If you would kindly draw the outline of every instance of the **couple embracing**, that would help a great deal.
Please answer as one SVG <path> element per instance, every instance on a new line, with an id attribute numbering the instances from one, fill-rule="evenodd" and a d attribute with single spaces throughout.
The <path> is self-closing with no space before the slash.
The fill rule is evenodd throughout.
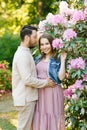
<path id="1" fill-rule="evenodd" d="M 37 28 L 33 26 L 26 25 L 21 29 L 20 34 L 21 41 L 20 45 L 14 55 L 12 67 L 12 93 L 14 104 L 15 107 L 18 112 L 18 125 L 17 130 L 65 130 L 64 109 L 64 100 L 63 91 L 61 86 L 61 82 L 65 77 L 65 62 L 67 54 L 66 53 L 62 53 L 60 54 L 60 58 L 56 57 L 53 56 L 54 51 L 52 46 L 52 42 L 54 38 L 51 35 L 47 34 L 42 34 L 39 39 L 38 44 L 39 42 L 39 48 L 41 55 L 34 60 L 30 49 L 36 45 L 37 41 Z"/>

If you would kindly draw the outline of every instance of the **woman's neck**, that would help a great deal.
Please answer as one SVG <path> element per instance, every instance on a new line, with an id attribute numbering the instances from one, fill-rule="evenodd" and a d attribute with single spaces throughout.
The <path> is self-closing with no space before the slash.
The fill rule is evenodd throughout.
<path id="1" fill-rule="evenodd" d="M 43 59 L 45 61 L 49 61 L 52 56 L 53 55 L 45 55 Z"/>

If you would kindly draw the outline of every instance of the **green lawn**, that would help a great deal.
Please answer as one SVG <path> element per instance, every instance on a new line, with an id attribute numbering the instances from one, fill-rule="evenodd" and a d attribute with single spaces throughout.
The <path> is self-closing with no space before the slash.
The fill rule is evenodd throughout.
<path id="1" fill-rule="evenodd" d="M 0 97 L 0 130 L 17 130 L 17 120 L 18 122 L 17 117 L 18 116 L 16 111 L 14 110 L 12 98 L 11 93 L 9 94 L 7 94 Z M 72 129 L 68 129 L 66 130 L 70 130 Z"/>
<path id="2" fill-rule="evenodd" d="M 17 122 L 17 113 L 14 111 L 10 112 L 4 113 L 0 113 L 0 130 L 16 130 Z"/>
<path id="3" fill-rule="evenodd" d="M 14 109 L 13 105 L 12 98 L 11 94 L 7 94 L 1 97 L 0 98 L 0 130 L 16 130 L 17 122 L 17 113 Z"/>

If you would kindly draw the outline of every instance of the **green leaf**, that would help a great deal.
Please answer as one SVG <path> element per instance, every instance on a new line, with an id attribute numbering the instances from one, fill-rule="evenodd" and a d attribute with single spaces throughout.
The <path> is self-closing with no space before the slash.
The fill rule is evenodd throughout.
<path id="1" fill-rule="evenodd" d="M 77 72 L 78 76 L 79 78 L 81 74 L 81 70 L 78 70 Z"/>
<path id="2" fill-rule="evenodd" d="M 79 107 L 77 106 L 75 106 L 75 110 L 78 111 L 79 109 Z"/>
<path id="3" fill-rule="evenodd" d="M 85 109 L 83 107 L 81 110 L 81 115 L 84 115 L 85 111 Z"/>
<path id="4" fill-rule="evenodd" d="M 77 90 L 76 93 L 79 98 L 81 94 L 81 91 L 79 90 Z"/>

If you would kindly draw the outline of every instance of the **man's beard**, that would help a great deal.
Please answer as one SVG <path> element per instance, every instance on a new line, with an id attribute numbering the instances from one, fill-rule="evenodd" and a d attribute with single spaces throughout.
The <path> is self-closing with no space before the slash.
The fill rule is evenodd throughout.
<path id="1" fill-rule="evenodd" d="M 31 46 L 28 48 L 32 49 L 36 46 Z"/>
<path id="2" fill-rule="evenodd" d="M 32 49 L 37 45 L 34 43 L 32 44 L 31 38 L 30 36 L 30 40 L 29 43 L 30 41 L 29 48 Z"/>

